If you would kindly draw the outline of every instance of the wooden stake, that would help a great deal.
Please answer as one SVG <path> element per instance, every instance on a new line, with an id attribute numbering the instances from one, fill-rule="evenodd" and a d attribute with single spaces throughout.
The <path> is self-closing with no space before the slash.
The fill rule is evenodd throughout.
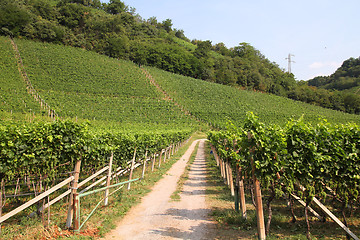
<path id="1" fill-rule="evenodd" d="M 136 154 L 136 146 L 135 148 L 132 161 L 131 166 L 129 177 L 129 180 L 133 179 L 132 178 L 133 171 L 135 162 Z M 129 181 L 128 186 L 128 188 L 126 189 L 130 190 L 131 183 Z"/>
<path id="2" fill-rule="evenodd" d="M 47 198 L 48 202 L 49 203 L 47 203 L 49 207 L 48 208 L 48 218 L 47 225 L 49 228 L 50 224 L 50 218 L 51 214 L 50 209 L 50 199 L 49 194 Z"/>
<path id="3" fill-rule="evenodd" d="M 167 158 L 167 149 L 164 150 L 164 155 L 163 162 L 165 162 Z"/>
<path id="4" fill-rule="evenodd" d="M 223 161 L 224 175 L 224 183 L 228 185 L 229 185 L 228 175 L 227 162 Z"/>
<path id="5" fill-rule="evenodd" d="M 317 199 L 314 196 L 313 201 L 314 203 L 319 206 L 324 213 L 325 213 L 336 223 L 349 235 L 354 239 L 356 240 L 360 240 L 359 239 L 355 234 L 351 232 L 349 228 L 348 228 L 333 214 Z"/>
<path id="6" fill-rule="evenodd" d="M 253 158 L 251 158 L 252 171 L 252 175 L 254 187 L 254 194 L 256 207 L 257 225 L 258 233 L 258 237 L 260 240 L 264 240 L 266 239 L 265 228 L 264 216 L 263 211 L 263 207 L 262 200 L 260 183 L 258 179 L 256 178 L 255 173 L 255 167 Z"/>
<path id="7" fill-rule="evenodd" d="M 230 164 L 231 163 L 226 164 L 228 165 L 228 174 L 229 172 L 228 176 L 229 175 L 228 179 L 231 192 L 231 196 L 234 196 L 235 195 L 234 190 L 233 178 L 232 171 Z"/>
<path id="8" fill-rule="evenodd" d="M 73 210 L 74 226 L 74 231 L 78 231 L 80 227 L 79 210 L 79 199 L 77 191 L 75 194 L 74 192 L 73 199 Z"/>
<path id="9" fill-rule="evenodd" d="M 241 173 L 241 169 L 239 166 L 237 174 L 239 175 L 239 188 L 240 202 L 240 206 L 242 214 L 243 219 L 247 219 L 246 206 L 245 196 L 244 185 L 244 178 Z"/>
<path id="10" fill-rule="evenodd" d="M 148 151 L 146 150 L 144 159 L 143 164 L 142 177 L 140 178 L 144 178 L 146 166 L 147 156 Z"/>
<path id="11" fill-rule="evenodd" d="M 324 217 L 321 216 L 314 210 L 309 206 L 307 206 L 308 210 L 316 217 L 321 221 L 323 222 L 324 221 Z M 289 194 L 303 206 L 306 207 L 306 203 L 302 200 L 301 199 L 301 198 L 291 193 Z"/>
<path id="12" fill-rule="evenodd" d="M 107 178 L 106 185 L 107 187 L 110 186 L 112 171 L 113 158 L 114 154 L 112 150 L 109 162 L 109 166 Z M 104 206 L 107 206 L 108 205 L 108 201 L 109 189 L 106 189 L 105 192 Z"/>
<path id="13" fill-rule="evenodd" d="M 256 211 L 257 220 L 258 236 L 260 240 L 265 240 L 266 238 L 265 231 L 265 227 L 263 209 L 262 200 L 261 196 L 261 192 L 260 183 L 258 179 L 253 174 L 255 193 Z"/>
<path id="14" fill-rule="evenodd" d="M 152 157 L 152 162 L 151 171 L 153 172 L 154 171 L 154 167 L 156 158 L 156 153 L 154 153 Z"/>
<path id="15" fill-rule="evenodd" d="M 74 213 L 74 196 L 77 192 L 79 176 L 81 164 L 81 160 L 78 160 L 75 165 L 74 172 L 74 179 L 72 183 L 71 192 L 69 203 L 68 212 L 67 216 L 66 227 L 69 228 L 71 227 Z"/>
<path id="16" fill-rule="evenodd" d="M 159 163 L 158 167 L 160 168 L 161 164 L 162 154 L 163 154 L 163 150 L 160 151 L 159 159 Z"/>

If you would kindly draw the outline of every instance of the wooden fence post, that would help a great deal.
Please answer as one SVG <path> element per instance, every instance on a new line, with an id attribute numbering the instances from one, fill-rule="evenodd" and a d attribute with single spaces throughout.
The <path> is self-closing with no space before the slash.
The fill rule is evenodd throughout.
<path id="1" fill-rule="evenodd" d="M 162 156 L 163 150 L 163 148 L 160 152 L 159 157 L 159 164 L 158 166 L 160 169 Z"/>
<path id="2" fill-rule="evenodd" d="M 164 149 L 164 155 L 163 162 L 165 162 L 167 158 L 167 149 L 168 148 Z"/>
<path id="3" fill-rule="evenodd" d="M 69 204 L 68 212 L 67 216 L 66 227 L 69 228 L 71 227 L 74 213 L 74 200 L 74 196 L 77 192 L 78 183 L 80 170 L 81 164 L 81 160 L 78 160 L 75 165 L 74 174 L 74 179 L 72 183 L 70 199 Z"/>
<path id="4" fill-rule="evenodd" d="M 152 163 L 151 170 L 153 173 L 155 164 L 156 158 L 156 154 L 155 152 L 152 156 Z"/>
<path id="5" fill-rule="evenodd" d="M 228 165 L 228 173 L 229 185 L 231 192 L 231 196 L 234 196 L 235 195 L 234 190 L 234 183 L 233 179 L 232 170 L 230 163 L 226 164 Z"/>
<path id="6" fill-rule="evenodd" d="M 253 158 L 251 158 L 252 171 L 252 175 L 254 187 L 254 194 L 256 207 L 257 225 L 258 233 L 258 237 L 260 240 L 264 240 L 266 239 L 265 228 L 264 216 L 263 211 L 263 207 L 262 200 L 260 183 L 258 179 L 256 178 L 255 173 L 255 167 Z"/>
<path id="7" fill-rule="evenodd" d="M 144 178 L 146 166 L 147 156 L 148 151 L 146 150 L 144 159 L 143 166 L 142 174 L 141 178 Z"/>
<path id="8" fill-rule="evenodd" d="M 133 171 L 135 162 L 136 154 L 136 146 L 135 148 L 132 161 L 131 166 L 129 177 L 129 180 L 133 179 L 132 178 Z M 126 189 L 130 190 L 131 183 L 129 181 L 128 186 L 128 188 Z"/>
<path id="9" fill-rule="evenodd" d="M 240 205 L 242 213 L 242 217 L 245 219 L 247 219 L 246 205 L 245 198 L 244 184 L 244 180 L 243 176 L 240 175 L 239 188 L 240 201 Z"/>
<path id="10" fill-rule="evenodd" d="M 227 164 L 223 159 L 222 163 L 223 167 L 224 177 L 223 176 L 224 180 L 223 178 L 225 184 L 228 185 L 228 180 L 227 173 L 228 175 L 227 170 Z"/>
<path id="11" fill-rule="evenodd" d="M 74 229 L 72 230 L 76 231 L 79 231 L 80 226 L 79 211 L 79 199 L 77 191 L 75 194 L 74 192 L 73 199 L 73 213 L 74 225 Z"/>
<path id="12" fill-rule="evenodd" d="M 106 185 L 107 187 L 110 186 L 112 172 L 112 168 L 114 152 L 112 150 L 109 162 L 109 166 L 107 178 Z M 109 189 L 106 189 L 105 192 L 104 206 L 107 206 L 108 205 L 108 201 Z"/>

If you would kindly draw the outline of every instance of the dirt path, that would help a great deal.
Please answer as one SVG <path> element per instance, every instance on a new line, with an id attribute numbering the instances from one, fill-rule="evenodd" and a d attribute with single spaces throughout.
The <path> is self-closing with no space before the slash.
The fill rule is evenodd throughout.
<path id="1" fill-rule="evenodd" d="M 209 235 L 215 227 L 215 223 L 209 220 L 208 213 L 211 211 L 207 208 L 205 200 L 206 168 L 204 150 L 204 146 L 205 140 L 198 140 L 193 142 L 184 155 L 172 167 L 167 173 L 164 178 L 159 181 L 148 195 L 144 197 L 141 203 L 129 211 L 119 224 L 117 228 L 108 234 L 104 239 L 108 240 L 117 239 L 209 239 Z M 170 199 L 171 194 L 176 190 L 177 182 L 182 174 L 191 155 L 194 150 L 195 146 L 199 141 L 199 146 L 195 160 L 189 172 L 189 178 L 184 184 L 182 193 L 180 194 L 181 200 L 177 202 Z"/>

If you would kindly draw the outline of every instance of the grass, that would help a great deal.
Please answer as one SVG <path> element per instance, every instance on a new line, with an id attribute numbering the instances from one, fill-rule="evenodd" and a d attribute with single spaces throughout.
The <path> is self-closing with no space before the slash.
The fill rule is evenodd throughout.
<path id="1" fill-rule="evenodd" d="M 207 193 L 207 202 L 212 209 L 212 217 L 217 223 L 217 239 L 257 239 L 257 224 L 255 210 L 251 202 L 249 190 L 246 190 L 247 216 L 247 220 L 244 220 L 241 215 L 234 210 L 234 198 L 231 196 L 229 187 L 225 185 L 221 176 L 220 171 L 216 164 L 214 157 L 210 153 L 210 148 L 207 142 L 206 147 L 208 173 L 207 182 L 208 180 Z M 294 210 L 298 220 L 294 223 L 290 222 L 292 220 L 289 209 L 286 205 L 286 201 L 282 199 L 275 199 L 272 204 L 273 215 L 271 224 L 270 235 L 266 239 L 306 239 L 306 226 L 303 207 L 299 203 L 294 203 Z M 310 215 L 311 233 L 313 239 L 346 239 L 345 233 L 341 228 L 328 218 L 326 223 L 321 222 L 316 218 Z M 354 213 L 354 217 L 348 218 L 349 227 L 358 237 L 360 234 L 360 213 L 358 208 Z M 265 221 L 266 224 L 268 214 L 266 210 L 267 191 L 262 191 Z M 321 213 L 320 209 L 312 206 L 317 213 Z M 340 216 L 337 211 L 332 211 L 335 215 Z"/>
<path id="2" fill-rule="evenodd" d="M 28 218 L 26 214 L 12 218 L 3 225 L 0 239 L 20 239 L 24 240 L 45 239 L 52 237 L 58 239 L 71 239 L 75 240 L 79 239 L 84 240 L 95 239 L 104 235 L 112 229 L 116 228 L 116 223 L 134 206 L 140 203 L 142 197 L 145 196 L 170 168 L 182 156 L 193 141 L 205 136 L 201 133 L 195 133 L 189 141 L 180 148 L 178 152 L 165 162 L 161 164 L 161 169 L 157 168 L 157 163 L 153 173 L 151 170 L 151 163 L 147 164 L 146 174 L 143 180 L 131 183 L 131 191 L 126 191 L 126 186 L 121 190 L 109 197 L 109 207 L 100 206 L 95 213 L 85 225 L 79 234 L 75 234 L 65 228 L 67 204 L 65 200 L 51 206 L 51 223 L 49 227 L 44 227 L 41 220 L 41 216 L 37 216 L 33 218 Z M 104 193 L 99 193 L 87 196 L 81 199 L 81 222 L 87 216 L 96 204 L 102 198 Z M 142 166 L 134 171 L 133 178 L 137 178 L 141 176 L 142 170 Z M 118 181 L 126 181 L 128 177 L 127 175 Z M 29 209 L 30 212 L 36 209 Z M 45 220 L 47 215 L 45 211 Z"/>
<path id="3" fill-rule="evenodd" d="M 176 189 L 172 194 L 170 197 L 173 201 L 180 201 L 181 197 L 180 198 L 180 193 L 182 192 L 184 184 L 188 179 L 189 172 L 192 164 L 194 162 L 199 145 L 199 143 L 198 142 L 192 154 L 191 155 L 184 172 L 180 177 L 177 183 L 177 185 Z"/>

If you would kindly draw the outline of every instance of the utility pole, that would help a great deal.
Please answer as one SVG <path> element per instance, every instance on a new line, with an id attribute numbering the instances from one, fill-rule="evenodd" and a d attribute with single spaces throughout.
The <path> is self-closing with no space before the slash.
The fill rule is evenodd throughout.
<path id="1" fill-rule="evenodd" d="M 295 57 L 295 55 L 289 53 L 287 58 L 284 59 L 288 60 L 288 73 L 291 73 L 291 63 L 295 63 L 295 61 L 292 61 L 291 58 L 292 56 Z"/>

